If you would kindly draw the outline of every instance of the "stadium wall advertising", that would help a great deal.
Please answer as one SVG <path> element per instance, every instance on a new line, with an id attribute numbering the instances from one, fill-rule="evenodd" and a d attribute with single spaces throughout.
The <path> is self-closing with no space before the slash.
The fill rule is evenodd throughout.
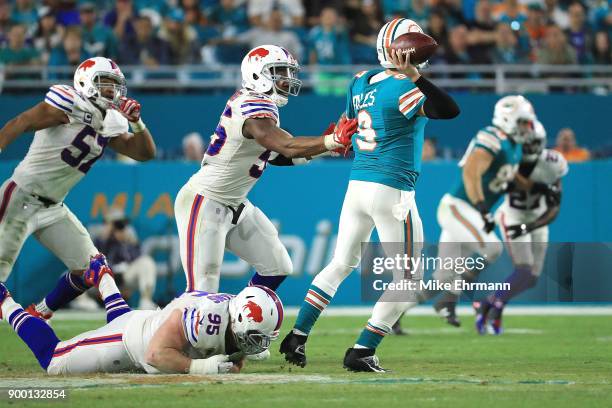
<path id="1" fill-rule="evenodd" d="M 158 263 L 159 277 L 156 293 L 157 299 L 164 300 L 183 290 L 185 283 L 179 257 L 175 222 L 172 214 L 174 198 L 180 188 L 197 169 L 198 165 L 174 162 L 159 162 L 140 165 L 128 165 L 102 161 L 98 163 L 68 196 L 66 203 L 86 226 L 91 227 L 101 223 L 104 212 L 113 204 L 123 207 L 138 232 L 146 252 L 152 253 Z M 332 255 L 340 210 L 350 170 L 350 160 L 326 160 L 292 168 L 269 167 L 250 195 L 250 200 L 278 225 L 283 243 L 289 249 L 294 265 L 294 276 L 286 281 L 280 290 L 286 305 L 299 305 L 313 275 L 319 272 Z M 612 221 L 607 203 L 612 202 L 612 190 L 596 187 L 605 185 L 612 172 L 612 161 L 596 161 L 572 165 L 564 181 L 564 196 L 560 216 L 551 227 L 551 241 L 559 243 L 548 253 L 576 253 L 578 246 L 565 243 L 612 242 Z M 605 293 L 612 294 L 612 280 L 609 273 L 610 268 L 601 264 L 597 267 L 566 268 L 548 279 L 541 279 L 536 290 L 528 291 L 518 301 L 556 301 L 579 300 L 606 301 Z M 63 270 L 63 265 L 31 237 L 20 256 L 8 284 L 23 304 L 39 299 L 53 284 Z M 435 216 L 438 201 L 459 176 L 456 162 L 425 163 L 416 196 L 428 243 L 435 243 L 440 235 Z M 247 264 L 227 253 L 224 264 L 221 290 L 235 293 L 248 281 L 252 272 Z M 333 302 L 337 305 L 362 305 L 360 276 L 355 272 L 344 283 Z M 509 256 L 505 255 L 482 275 L 484 280 L 494 282 L 505 278 L 511 267 Z M 0 179 L 8 178 L 17 162 L 0 162 Z M 567 263 L 558 257 L 551 255 L 550 262 Z"/>

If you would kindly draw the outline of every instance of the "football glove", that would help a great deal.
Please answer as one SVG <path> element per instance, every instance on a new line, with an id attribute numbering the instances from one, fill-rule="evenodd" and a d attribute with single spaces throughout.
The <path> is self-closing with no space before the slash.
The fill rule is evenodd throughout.
<path id="1" fill-rule="evenodd" d="M 523 224 L 512 225 L 505 228 L 510 239 L 516 239 L 523 235 L 524 235 L 530 232 L 531 230 L 530 226 L 527 224 L 523 223 Z"/>
<path id="2" fill-rule="evenodd" d="M 474 206 L 478 209 L 484 222 L 483 230 L 488 234 L 495 228 L 495 223 L 493 215 L 489 211 L 485 204 L 481 201 Z"/>
<path id="3" fill-rule="evenodd" d="M 357 119 L 347 119 L 344 115 L 335 128 L 333 132 L 324 136 L 324 140 L 325 146 L 327 150 L 333 151 L 337 149 L 346 149 L 351 143 L 351 138 L 353 134 L 357 131 Z"/>
<path id="4" fill-rule="evenodd" d="M 135 123 L 139 121 L 141 116 L 141 104 L 134 99 L 129 98 L 125 97 L 121 97 L 117 109 L 121 114 L 127 118 L 129 122 Z"/>

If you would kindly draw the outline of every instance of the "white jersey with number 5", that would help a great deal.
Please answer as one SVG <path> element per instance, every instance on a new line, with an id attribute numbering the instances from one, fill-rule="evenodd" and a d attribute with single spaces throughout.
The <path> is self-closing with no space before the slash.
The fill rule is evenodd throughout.
<path id="1" fill-rule="evenodd" d="M 541 216 L 547 209 L 546 201 L 544 195 L 540 193 L 527 193 L 523 191 L 516 191 L 505 195 L 504 201 L 500 209 L 505 213 L 509 220 L 508 223 L 519 222 L 529 222 L 534 220 Z M 568 173 L 568 165 L 566 160 L 559 152 L 552 150 L 544 149 L 540 154 L 535 165 L 530 174 L 524 175 L 534 182 L 544 183 L 550 185 L 555 183 Z"/>
<path id="2" fill-rule="evenodd" d="M 244 89 L 240 89 L 229 99 L 221 116 L 220 121 L 212 136 L 200 170 L 192 176 L 187 185 L 192 190 L 204 196 L 229 206 L 236 206 L 245 201 L 248 193 L 264 171 L 271 152 L 252 139 L 247 139 L 242 132 L 244 122 L 250 118 L 271 118 L 280 126 L 278 109 L 274 102 L 266 95 Z"/>
<path id="3" fill-rule="evenodd" d="M 220 293 L 210 294 L 205 292 L 195 291 L 182 294 L 161 310 L 153 311 L 133 311 L 123 336 L 123 342 L 131 358 L 137 365 L 148 373 L 160 373 L 157 369 L 147 364 L 145 357 L 150 342 L 159 328 L 168 318 L 173 311 L 180 310 L 182 314 L 181 321 L 184 334 L 189 343 L 185 354 L 192 358 L 207 358 L 214 355 L 225 354 L 225 334 L 230 320 L 229 309 L 229 301 L 234 295 Z"/>
<path id="4" fill-rule="evenodd" d="M 64 112 L 69 119 L 69 123 L 37 131 L 30 146 L 28 153 L 15 170 L 12 179 L 25 191 L 59 202 L 63 200 L 75 184 L 79 182 L 97 160 L 101 157 L 110 138 L 115 137 L 128 131 L 128 120 L 117 111 L 108 109 L 105 116 L 90 101 L 83 97 L 72 87 L 65 85 L 53 85 L 45 96 L 46 103 Z"/>

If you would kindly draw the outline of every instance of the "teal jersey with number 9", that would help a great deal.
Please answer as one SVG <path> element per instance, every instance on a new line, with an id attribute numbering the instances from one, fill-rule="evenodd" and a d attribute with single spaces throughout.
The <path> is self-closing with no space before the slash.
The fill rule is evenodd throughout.
<path id="1" fill-rule="evenodd" d="M 468 157 L 475 148 L 480 148 L 485 150 L 493 156 L 493 160 L 490 166 L 482 176 L 482 186 L 487 208 L 491 209 L 505 192 L 509 181 L 514 179 L 518 166 L 522 156 L 522 150 L 521 145 L 515 143 L 510 139 L 499 129 L 493 126 L 488 126 L 478 132 L 476 136 L 472 139 L 463 157 L 459 163 L 461 168 Z M 450 194 L 467 202 L 470 203 L 467 195 L 462 177 L 460 177 L 458 182 Z"/>
<path id="2" fill-rule="evenodd" d="M 412 81 L 402 74 L 389 75 L 382 69 L 359 72 L 352 81 L 347 92 L 346 114 L 348 118 L 358 118 L 358 133 L 353 135 L 352 142 L 355 153 L 350 179 L 380 183 L 395 188 L 408 191 L 413 191 L 421 168 L 421 159 L 424 137 L 424 127 L 429 119 L 418 114 L 426 98 Z"/>

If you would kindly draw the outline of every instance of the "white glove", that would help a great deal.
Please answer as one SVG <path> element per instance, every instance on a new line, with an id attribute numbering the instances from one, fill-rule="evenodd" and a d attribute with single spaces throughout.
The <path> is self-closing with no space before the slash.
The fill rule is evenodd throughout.
<path id="1" fill-rule="evenodd" d="M 192 374 L 203 375 L 218 374 L 222 374 L 229 373 L 231 368 L 233 367 L 233 363 L 229 361 L 228 355 L 217 355 L 204 359 L 193 359 L 190 365 L 189 373 Z"/>

